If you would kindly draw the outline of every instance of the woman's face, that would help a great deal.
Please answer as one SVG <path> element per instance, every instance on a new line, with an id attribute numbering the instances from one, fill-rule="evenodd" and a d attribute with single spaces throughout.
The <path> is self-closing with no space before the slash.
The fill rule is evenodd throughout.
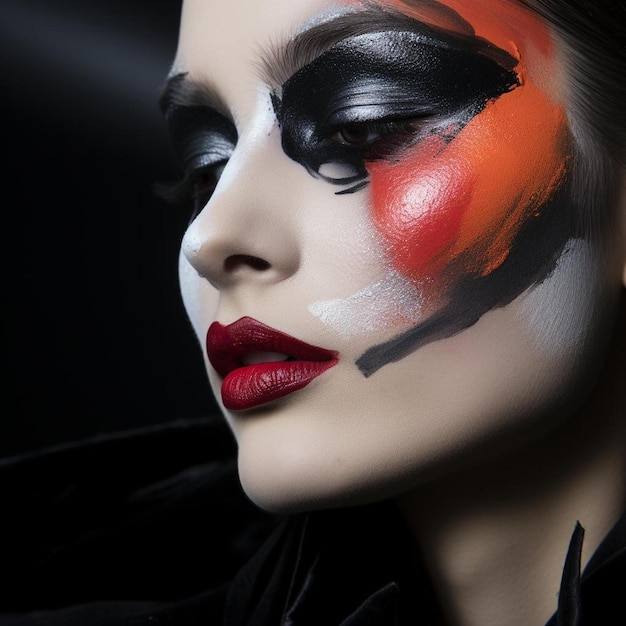
<path id="1" fill-rule="evenodd" d="M 574 193 L 576 141 L 569 127 L 567 93 L 556 46 L 542 21 L 513 0 L 288 0 L 221 2 L 185 0 L 178 53 L 165 99 L 165 114 L 197 210 L 182 243 L 180 274 L 184 303 L 202 345 L 211 384 L 238 442 L 240 477 L 249 496 L 264 508 L 285 511 L 362 502 L 392 495 L 444 472 L 540 434 L 573 408 L 566 402 L 591 384 L 595 362 L 590 352 L 608 299 L 606 286 L 620 284 L 618 263 L 608 264 L 579 226 L 577 200 Z"/>

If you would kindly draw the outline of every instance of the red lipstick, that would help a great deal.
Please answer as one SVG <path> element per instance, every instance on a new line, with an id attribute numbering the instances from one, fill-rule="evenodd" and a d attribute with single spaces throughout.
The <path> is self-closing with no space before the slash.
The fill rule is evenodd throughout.
<path id="1" fill-rule="evenodd" d="M 338 362 L 337 352 L 310 345 L 249 317 L 244 317 L 227 326 L 213 321 L 207 332 L 206 347 L 209 360 L 214 369 L 224 378 L 221 389 L 222 400 L 226 409 L 241 410 L 252 408 L 285 396 L 304 387 Z"/>

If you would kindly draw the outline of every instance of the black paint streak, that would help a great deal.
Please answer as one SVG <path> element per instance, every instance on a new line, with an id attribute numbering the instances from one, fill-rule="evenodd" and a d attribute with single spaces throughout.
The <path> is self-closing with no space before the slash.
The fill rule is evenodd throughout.
<path id="1" fill-rule="evenodd" d="M 366 181 L 362 181 L 350 188 L 336 192 L 335 191 L 335 195 L 342 195 L 354 193 L 360 190 L 365 187 L 369 184 L 369 181 L 365 180 Z"/>
<path id="2" fill-rule="evenodd" d="M 289 157 L 304 166 L 311 175 L 336 185 L 349 185 L 367 180 L 366 161 L 395 157 L 405 147 L 434 132 L 442 132 L 453 124 L 458 132 L 493 99 L 515 88 L 520 83 L 513 69 L 517 62 L 512 56 L 480 38 L 447 32 L 399 14 L 385 12 L 372 18 L 367 12 L 362 20 L 372 19 L 371 31 L 341 40 L 294 74 L 273 97 L 274 108 L 281 128 L 283 149 Z M 375 139 L 364 144 L 343 143 L 336 138 L 337 131 L 345 128 L 371 125 L 380 129 Z M 332 176 L 319 172 L 324 165 L 341 167 L 343 175 Z M 341 20 L 334 20 L 328 28 L 342 28 Z M 354 20 L 355 13 L 344 18 Z"/>
<path id="3" fill-rule="evenodd" d="M 472 326 L 486 313 L 493 309 L 506 306 L 527 289 L 544 281 L 553 271 L 568 242 L 577 236 L 576 220 L 577 208 L 570 196 L 569 185 L 566 180 L 550 201 L 543 206 L 541 215 L 531 220 L 525 225 L 512 243 L 510 254 L 501 266 L 485 277 L 467 277 L 458 284 L 452 293 L 449 304 L 425 321 L 388 341 L 368 349 L 355 363 L 365 377 L 369 377 L 383 366 L 400 360 L 426 344 L 450 337 Z"/>

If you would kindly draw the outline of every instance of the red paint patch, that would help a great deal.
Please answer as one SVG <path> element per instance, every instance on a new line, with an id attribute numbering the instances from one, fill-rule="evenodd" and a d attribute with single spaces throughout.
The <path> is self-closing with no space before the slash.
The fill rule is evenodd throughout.
<path id="1" fill-rule="evenodd" d="M 434 136 L 421 142 L 418 147 L 408 150 L 399 162 L 377 161 L 369 164 L 373 205 L 373 215 L 376 226 L 386 243 L 395 267 L 405 276 L 415 279 L 438 273 L 443 267 L 446 252 L 458 237 L 463 217 L 471 201 L 472 187 L 467 175 L 455 164 L 445 162 L 446 143 L 441 139 Z"/>

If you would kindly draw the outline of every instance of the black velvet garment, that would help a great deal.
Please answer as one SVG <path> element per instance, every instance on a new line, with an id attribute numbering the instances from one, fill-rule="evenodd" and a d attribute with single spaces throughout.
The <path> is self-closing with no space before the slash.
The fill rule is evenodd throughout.
<path id="1" fill-rule="evenodd" d="M 242 493 L 236 474 L 234 441 L 220 418 L 179 422 L 40 451 L 0 461 L 0 484 L 2 495 L 0 561 L 4 575 L 0 588 L 0 626 L 355 626 L 443 626 L 444 622 L 408 531 L 390 503 L 283 517 L 265 514 L 252 505 Z M 626 623 L 626 517 L 616 525 L 580 576 L 580 550 L 585 534 L 576 526 L 565 563 L 558 610 L 547 626 L 600 626 Z"/>

